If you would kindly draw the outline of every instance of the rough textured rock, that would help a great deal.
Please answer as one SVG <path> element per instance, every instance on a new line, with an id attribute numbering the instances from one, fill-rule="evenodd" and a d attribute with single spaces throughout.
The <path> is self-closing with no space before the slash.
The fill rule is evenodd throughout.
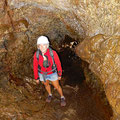
<path id="1" fill-rule="evenodd" d="M 120 67 L 120 55 L 119 57 L 120 51 L 120 36 L 107 36 L 100 34 L 90 38 L 86 38 L 81 44 L 77 46 L 76 51 L 79 56 L 83 59 L 87 61 L 89 63 L 89 67 L 100 79 L 104 87 L 105 92 L 110 104 L 112 107 L 116 115 L 119 116 L 118 114 L 120 114 L 119 98 L 120 94 L 120 83 L 119 85 L 120 77 L 119 69 Z"/>
<path id="2" fill-rule="evenodd" d="M 30 79 L 26 77 L 24 80 L 28 82 L 24 82 L 20 79 L 12 77 L 11 75 L 11 82 L 9 82 L 7 87 L 4 90 L 0 85 L 0 99 L 1 97 L 0 104 L 0 119 L 3 120 L 30 120 L 74 120 L 72 119 L 81 120 L 90 120 L 88 119 L 95 120 L 109 120 L 109 119 L 111 115 L 109 109 L 107 109 L 107 106 L 103 106 L 103 104 L 99 97 L 95 96 L 91 91 L 85 84 L 81 84 L 79 90 L 78 85 L 74 87 L 67 85 L 65 85 L 63 89 L 64 89 L 67 102 L 67 106 L 62 108 L 61 109 L 60 102 L 60 97 L 56 90 L 52 90 L 53 94 L 53 98 L 51 103 L 46 103 L 45 100 L 47 96 L 48 95 L 44 93 L 46 92 L 42 92 L 43 89 L 41 84 L 36 86 L 36 81 L 35 83 L 34 79 Z"/>
<path id="3" fill-rule="evenodd" d="M 14 75 L 19 77 L 28 76 L 28 74 L 32 77 L 32 58 L 33 54 L 36 49 L 36 40 L 39 35 L 47 35 L 50 39 L 53 46 L 54 47 L 59 50 L 59 47 L 62 43 L 64 39 L 65 35 L 68 35 L 75 39 L 79 39 L 79 41 L 84 38 L 85 38 L 77 50 L 78 55 L 84 60 L 90 64 L 90 69 L 99 77 L 103 84 L 108 99 L 116 114 L 120 114 L 120 108 L 118 100 L 119 100 L 119 63 L 120 59 L 119 56 L 120 24 L 120 16 L 119 18 L 120 10 L 120 4 L 119 0 L 107 0 L 103 1 L 99 0 L 64 0 L 66 1 L 60 0 L 1 0 L 0 3 L 0 68 L 4 73 L 3 68 L 8 72 Z M 115 97 L 113 92 L 115 91 Z"/>

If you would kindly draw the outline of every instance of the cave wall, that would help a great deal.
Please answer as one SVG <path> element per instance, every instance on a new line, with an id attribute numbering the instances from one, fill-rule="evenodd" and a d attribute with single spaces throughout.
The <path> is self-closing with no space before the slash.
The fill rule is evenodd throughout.
<path id="1" fill-rule="evenodd" d="M 0 68 L 3 72 L 3 68 L 14 75 L 20 76 L 27 75 L 28 73 L 32 74 L 32 56 L 36 49 L 36 40 L 39 35 L 46 35 L 50 38 L 51 42 L 55 48 L 59 50 L 59 45 L 63 42 L 65 35 L 68 35 L 75 39 L 79 39 L 81 42 L 81 38 L 85 40 L 77 47 L 76 51 L 79 56 L 90 64 L 89 67 L 100 79 L 103 85 L 108 99 L 117 117 L 120 113 L 119 90 L 119 63 L 120 59 L 119 57 L 120 23 L 120 8 L 119 10 L 120 4 L 120 0 L 107 0 L 103 1 L 99 0 L 42 0 L 1 0 L 0 3 Z"/>
<path id="2" fill-rule="evenodd" d="M 120 71 L 120 36 L 107 36 L 100 34 L 90 38 L 86 38 L 82 43 L 77 46 L 76 51 L 79 56 L 83 59 L 89 63 L 89 69 L 97 75 L 100 79 L 104 88 L 107 98 L 109 102 L 113 109 L 115 116 L 119 116 L 120 112 L 120 104 L 119 100 L 120 92 Z M 113 119 L 117 119 L 119 118 L 115 118 Z"/>

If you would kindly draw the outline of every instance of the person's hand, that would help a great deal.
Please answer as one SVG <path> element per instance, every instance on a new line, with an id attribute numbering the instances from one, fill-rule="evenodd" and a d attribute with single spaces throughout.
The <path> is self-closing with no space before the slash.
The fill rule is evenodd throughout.
<path id="1" fill-rule="evenodd" d="M 58 77 L 58 80 L 61 80 L 61 77 Z"/>
<path id="2" fill-rule="evenodd" d="M 39 80 L 36 80 L 36 83 L 39 84 Z"/>

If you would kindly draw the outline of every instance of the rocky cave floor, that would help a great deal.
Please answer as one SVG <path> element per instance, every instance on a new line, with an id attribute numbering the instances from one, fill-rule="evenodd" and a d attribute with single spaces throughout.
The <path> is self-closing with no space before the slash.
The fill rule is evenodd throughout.
<path id="1" fill-rule="evenodd" d="M 63 90 L 65 95 L 67 104 L 65 107 L 61 107 L 60 104 L 60 100 L 57 91 L 52 88 L 53 96 L 52 102 L 50 103 L 46 103 L 45 101 L 47 94 L 43 89 L 43 85 L 37 85 L 32 88 L 27 84 L 26 83 L 24 87 L 22 86 L 16 87 L 16 85 L 13 85 L 5 90 L 4 91 L 1 89 L 2 94 L 0 103 L 0 113 L 1 111 L 0 118 L 2 120 L 75 120 L 110 120 L 110 117 L 111 113 L 109 108 L 107 105 L 103 105 L 103 102 L 101 101 L 99 96 L 95 95 L 87 85 L 83 82 L 77 86 L 77 85 L 74 87 L 70 85 L 67 85 L 63 86 Z M 28 89 L 24 89 L 25 86 Z"/>
<path id="2" fill-rule="evenodd" d="M 104 103 L 104 102 L 99 95 L 95 93 L 92 89 L 90 89 L 83 79 L 84 79 L 83 73 L 82 72 L 78 66 L 79 66 L 77 61 L 71 64 L 69 61 L 66 61 L 66 68 L 64 68 L 63 77 L 61 83 L 66 100 L 67 104 L 65 107 L 61 107 L 60 104 L 60 97 L 56 90 L 52 87 L 53 98 L 51 102 L 52 103 L 46 103 L 45 100 L 47 96 L 47 94 L 44 89 L 44 87 L 42 84 L 36 85 L 35 81 L 32 79 L 25 77 L 25 81 L 27 81 L 28 82 L 24 82 L 24 80 L 19 79 L 12 76 L 7 85 L 8 86 L 4 85 L 0 88 L 0 120 L 110 120 L 112 113 L 111 109 L 108 104 Z M 6 78 L 5 76 L 4 79 Z"/>

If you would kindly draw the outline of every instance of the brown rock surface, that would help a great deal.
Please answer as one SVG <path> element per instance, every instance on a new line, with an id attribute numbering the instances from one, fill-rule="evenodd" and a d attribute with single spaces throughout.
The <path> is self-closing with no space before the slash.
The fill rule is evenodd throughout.
<path id="1" fill-rule="evenodd" d="M 32 77 L 32 56 L 36 49 L 36 40 L 39 35 L 47 35 L 50 39 L 53 47 L 59 50 L 59 47 L 62 43 L 66 34 L 77 40 L 81 41 L 81 38 L 85 40 L 77 47 L 77 53 L 81 58 L 89 63 L 89 67 L 100 79 L 104 87 L 109 102 L 113 108 L 115 114 L 117 119 L 118 114 L 120 114 L 119 98 L 119 81 L 120 75 L 119 77 L 120 59 L 119 55 L 120 53 L 120 20 L 120 4 L 119 0 L 110 0 L 112 1 L 107 0 L 103 1 L 99 0 L 64 0 L 66 1 L 60 0 L 1 0 L 0 3 L 0 68 L 1 72 L 7 71 L 7 73 L 10 73 L 20 78 L 26 76 Z M 115 90 L 115 96 L 113 95 Z"/>
<path id="2" fill-rule="evenodd" d="M 77 46 L 76 51 L 78 55 L 89 63 L 89 67 L 100 79 L 104 87 L 105 92 L 109 102 L 115 112 L 115 114 L 120 114 L 119 100 L 120 86 L 119 81 L 120 76 L 119 75 L 120 61 L 119 57 L 120 51 L 119 53 L 120 45 L 119 46 L 120 37 L 118 36 L 108 36 L 110 37 L 100 34 L 102 35 L 97 35 L 91 38 L 88 38 L 84 40 L 81 44 Z M 88 43 L 90 44 L 87 44 Z"/>

